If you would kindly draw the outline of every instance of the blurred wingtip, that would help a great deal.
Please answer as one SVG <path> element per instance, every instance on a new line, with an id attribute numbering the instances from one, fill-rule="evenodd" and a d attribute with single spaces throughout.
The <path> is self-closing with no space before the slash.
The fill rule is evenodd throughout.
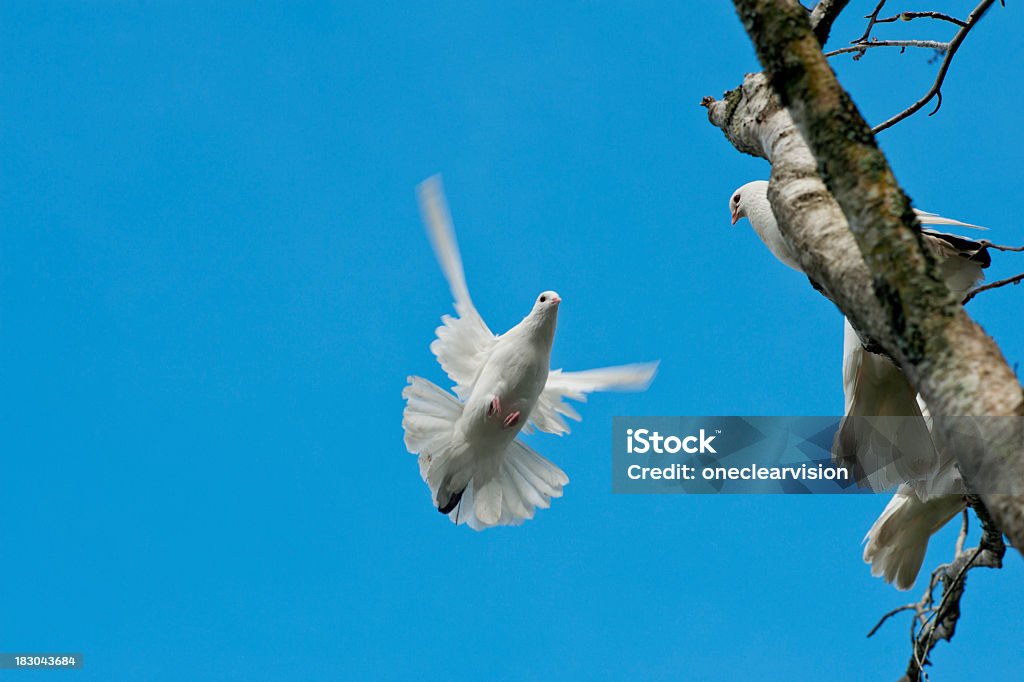
<path id="1" fill-rule="evenodd" d="M 442 192 L 443 182 L 441 173 L 435 173 L 420 181 L 416 186 L 417 193 L 421 198 L 430 195 L 435 195 Z"/>
<path id="2" fill-rule="evenodd" d="M 645 381 L 649 384 L 656 376 L 660 367 L 661 359 L 653 361 L 639 364 L 638 368 L 642 370 L 646 375 Z"/>

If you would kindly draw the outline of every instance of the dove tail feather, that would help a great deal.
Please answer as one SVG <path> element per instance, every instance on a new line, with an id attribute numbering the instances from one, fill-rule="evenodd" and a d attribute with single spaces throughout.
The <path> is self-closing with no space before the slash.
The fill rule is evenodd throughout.
<path id="1" fill-rule="evenodd" d="M 453 445 L 454 425 L 461 415 L 463 406 L 454 396 L 427 380 L 417 377 L 409 377 L 409 383 L 402 393 L 407 402 L 403 417 L 406 446 L 410 453 L 419 454 L 420 475 L 430 488 L 435 506 L 458 525 L 465 524 L 476 530 L 502 525 L 518 525 L 534 516 L 536 508 L 549 508 L 551 499 L 561 496 L 569 478 L 561 469 L 518 440 L 512 440 L 505 452 L 490 460 L 495 467 L 476 467 L 474 454 Z"/>
<path id="2" fill-rule="evenodd" d="M 508 446 L 498 470 L 492 476 L 485 478 L 478 473 L 468 486 L 460 507 L 449 515 L 453 522 L 465 523 L 475 530 L 483 530 L 494 526 L 517 525 L 534 517 L 537 508 L 549 508 L 551 499 L 562 496 L 564 487 L 569 479 L 561 469 L 517 439 Z"/>
<path id="3" fill-rule="evenodd" d="M 448 515 L 458 506 L 462 499 L 465 489 L 452 494 L 446 504 L 438 506 L 438 511 L 443 514 Z"/>
<path id="4" fill-rule="evenodd" d="M 930 538 L 964 508 L 963 495 L 940 495 L 924 501 L 907 486 L 902 486 L 867 533 L 863 558 L 871 567 L 872 575 L 883 578 L 901 590 L 908 590 L 913 586 L 924 559 Z"/>
<path id="5" fill-rule="evenodd" d="M 913 209 L 919 221 L 923 225 L 939 225 L 956 226 L 982 230 L 987 230 L 988 228 L 981 226 L 960 221 L 955 219 L 947 218 L 941 215 L 917 209 Z"/>
<path id="6" fill-rule="evenodd" d="M 403 414 L 404 441 L 408 451 L 419 455 L 420 474 L 430 489 L 436 507 L 444 514 L 449 514 L 459 505 L 472 473 L 472 468 L 466 465 L 467 453 L 461 452 L 453 446 L 453 432 L 455 423 L 462 414 L 462 406 L 455 397 L 429 381 L 413 376 L 408 379 L 409 383 L 402 392 L 407 404 Z"/>
<path id="7" fill-rule="evenodd" d="M 502 463 L 495 476 L 476 489 L 475 517 L 469 525 L 477 530 L 494 525 L 517 525 L 528 519 L 534 518 L 537 508 L 546 509 L 551 506 L 551 498 L 562 498 L 562 487 L 568 484 L 569 479 L 561 469 L 541 456 L 520 440 L 513 440 L 509 445 Z"/>

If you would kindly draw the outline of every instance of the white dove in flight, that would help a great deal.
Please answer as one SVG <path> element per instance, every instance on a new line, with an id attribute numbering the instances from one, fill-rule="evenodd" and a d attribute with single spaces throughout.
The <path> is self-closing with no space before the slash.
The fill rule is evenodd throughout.
<path id="1" fill-rule="evenodd" d="M 870 488 L 879 491 L 898 485 L 897 492 L 867 533 L 863 560 L 871 565 L 873 576 L 881 576 L 902 591 L 911 588 L 921 567 L 930 537 L 964 508 L 963 484 L 951 458 L 939 456 L 930 435 L 927 408 L 889 357 L 868 351 L 850 322 L 844 318 L 844 345 L 843 368 L 845 415 L 834 444 L 835 458 L 862 471 Z M 925 243 L 936 258 L 943 277 L 953 293 L 961 299 L 983 278 L 982 270 L 990 264 L 990 257 L 984 244 L 958 236 L 925 229 Z M 768 181 L 752 181 L 734 191 L 729 201 L 732 223 L 746 216 L 757 235 L 779 261 L 798 272 L 803 272 L 792 250 L 780 231 L 767 196 Z M 914 209 L 921 224 L 985 228 Z M 872 419 L 879 417 L 905 417 L 901 419 Z"/>
<path id="2" fill-rule="evenodd" d="M 498 525 L 517 525 L 533 516 L 537 507 L 548 508 L 551 498 L 560 497 L 568 479 L 563 471 L 515 437 L 520 431 L 531 432 L 531 425 L 544 432 L 562 434 L 570 432 L 564 417 L 580 420 L 580 416 L 564 399 L 585 400 L 588 392 L 603 390 L 642 390 L 648 386 L 657 369 L 657 363 L 637 364 L 575 372 L 548 369 L 561 297 L 551 290 L 538 295 L 528 316 L 502 336 L 493 334 L 475 309 L 468 292 L 459 251 L 439 176 L 432 176 L 417 187 L 420 208 L 433 248 L 453 294 L 457 317 L 443 316 L 430 348 L 454 384 L 455 396 L 423 378 L 411 376 L 402 396 L 408 401 L 402 417 L 407 450 L 419 456 L 420 474 L 432 493 L 434 505 L 454 522 L 479 530 Z"/>

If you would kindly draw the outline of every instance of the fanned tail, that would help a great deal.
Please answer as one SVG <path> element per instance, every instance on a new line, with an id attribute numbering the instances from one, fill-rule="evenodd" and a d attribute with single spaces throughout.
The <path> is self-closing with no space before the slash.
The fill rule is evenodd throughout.
<path id="1" fill-rule="evenodd" d="M 569 479 L 560 468 L 517 439 L 509 445 L 496 472 L 491 475 L 478 474 L 468 486 L 462 502 L 462 510 L 453 511 L 449 516 L 453 522 L 465 523 L 476 531 L 499 525 L 517 525 L 533 517 L 537 508 L 548 509 L 552 498 L 561 497 Z"/>
<path id="2" fill-rule="evenodd" d="M 408 451 L 419 455 L 420 475 L 430 488 L 434 504 L 441 512 L 446 514 L 456 508 L 472 475 L 472 459 L 469 453 L 456 446 L 453 437 L 454 425 L 462 413 L 462 404 L 453 396 L 434 384 L 420 377 L 410 376 L 403 395 L 407 402 L 403 415 L 404 440 Z"/>
<path id="3" fill-rule="evenodd" d="M 560 497 L 569 479 L 561 469 L 518 440 L 512 441 L 504 453 L 470 453 L 454 435 L 454 425 L 462 413 L 462 405 L 454 396 L 427 380 L 413 376 L 402 393 L 408 404 L 403 413 L 404 441 L 409 452 L 419 455 L 420 475 L 430 488 L 434 505 L 454 523 L 480 530 L 499 525 L 517 525 L 533 517 L 537 508 L 547 508 L 552 498 Z"/>
<path id="4" fill-rule="evenodd" d="M 871 566 L 872 576 L 880 576 L 900 590 L 909 590 L 913 585 L 922 565 L 930 538 L 964 508 L 964 499 L 962 495 L 940 495 L 923 502 L 910 486 L 903 485 L 897 492 L 867 533 L 863 559 Z"/>

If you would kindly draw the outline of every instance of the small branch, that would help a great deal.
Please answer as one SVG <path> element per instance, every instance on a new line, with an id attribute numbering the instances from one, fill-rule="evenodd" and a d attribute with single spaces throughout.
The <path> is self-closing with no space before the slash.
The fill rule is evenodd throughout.
<path id="1" fill-rule="evenodd" d="M 933 99 L 938 97 L 938 102 L 935 108 L 928 116 L 934 115 L 941 104 L 941 88 L 954 56 L 968 34 L 996 0 L 982 0 L 970 14 L 962 27 L 950 41 L 940 68 L 931 88 L 916 102 L 901 112 L 873 128 L 872 132 L 876 134 L 892 126 L 919 111 Z M 876 13 L 884 2 L 879 5 L 873 16 L 869 15 L 870 21 L 868 31 L 878 22 Z M 867 34 L 859 40 L 862 42 L 867 40 Z"/>
<path id="2" fill-rule="evenodd" d="M 925 40 L 877 40 L 841 48 L 825 53 L 825 58 L 847 53 L 858 53 L 862 55 L 867 49 L 879 47 L 899 47 L 904 49 L 908 47 L 932 49 L 944 52 L 949 49 L 950 44 L 946 42 Z"/>
<path id="3" fill-rule="evenodd" d="M 869 638 L 873 636 L 890 617 L 907 610 L 916 610 L 918 605 L 915 602 L 894 608 L 883 616 L 867 635 Z"/>
<path id="4" fill-rule="evenodd" d="M 963 524 L 955 546 L 955 555 L 951 563 L 939 565 L 930 576 L 928 587 L 918 602 L 900 606 L 886 613 L 869 633 L 868 637 L 873 636 L 890 617 L 906 611 L 914 611 L 911 626 L 912 653 L 903 679 L 912 682 L 927 678 L 924 668 L 929 664 L 929 655 L 939 641 L 952 639 L 961 611 L 960 602 L 965 590 L 967 571 L 977 567 L 1000 568 L 1006 549 L 1001 533 L 995 526 L 986 508 L 976 495 L 968 495 L 966 499 L 969 506 L 974 509 L 982 527 L 982 536 L 977 547 L 964 550 L 968 531 L 969 517 L 968 510 L 964 510 Z M 941 585 L 942 594 L 936 605 L 935 589 Z"/>
<path id="5" fill-rule="evenodd" d="M 963 551 L 968 533 L 969 527 L 969 513 L 967 508 L 965 508 L 962 513 L 962 524 L 960 533 L 955 546 L 955 555 L 959 555 L 963 553 Z"/>
<path id="6" fill-rule="evenodd" d="M 1001 560 L 1005 553 L 1006 548 L 1003 538 L 1003 532 L 996 524 L 989 510 L 978 495 L 972 493 L 967 496 L 967 503 L 973 509 L 981 524 L 983 535 L 978 545 L 991 550 L 995 556 L 995 565 L 990 567 L 1001 568 Z"/>
<path id="7" fill-rule="evenodd" d="M 865 16 L 869 21 L 863 36 L 851 42 L 855 44 L 869 41 L 868 40 L 871 32 L 877 22 L 877 18 L 879 13 L 884 6 L 887 0 L 879 0 L 879 1 L 872 13 Z"/>
<path id="8" fill-rule="evenodd" d="M 824 46 L 828 40 L 833 23 L 849 2 L 849 0 L 819 0 L 810 15 L 810 23 L 821 45 Z"/>
<path id="9" fill-rule="evenodd" d="M 900 21 L 909 21 L 919 18 L 931 18 L 949 22 L 961 27 L 966 27 L 967 23 L 954 17 L 940 12 L 932 11 L 919 11 L 917 12 L 904 12 L 894 16 L 875 20 L 874 24 L 889 23 Z"/>
<path id="10" fill-rule="evenodd" d="M 1024 252 L 1024 246 L 1010 246 L 995 244 L 987 240 L 977 240 L 980 245 L 984 248 L 989 248 L 1005 252 Z"/>
<path id="11" fill-rule="evenodd" d="M 990 283 L 976 288 L 970 291 L 965 297 L 961 303 L 965 305 L 976 296 L 982 292 L 1002 287 L 1008 285 L 1016 285 L 1024 280 L 1024 273 Z"/>

